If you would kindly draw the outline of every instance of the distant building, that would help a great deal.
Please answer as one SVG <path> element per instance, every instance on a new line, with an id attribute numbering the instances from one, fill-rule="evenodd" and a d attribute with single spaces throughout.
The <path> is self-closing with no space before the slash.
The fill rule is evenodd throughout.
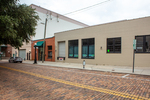
<path id="1" fill-rule="evenodd" d="M 54 33 L 59 32 L 71 30 L 81 28 L 89 26 L 87 25 L 77 21 L 64 16 L 49 10 L 43 8 L 39 6 L 32 4 L 33 5 L 29 5 L 36 11 L 39 16 L 41 20 L 38 21 L 38 25 L 36 27 L 36 34 L 33 38 L 32 36 L 32 41 L 28 44 L 24 43 L 24 45 L 20 48 L 19 52 L 18 50 L 13 48 L 12 53 L 15 54 L 13 53 L 17 52 L 17 56 L 19 56 L 23 58 L 24 59 L 29 59 L 29 55 L 30 57 L 30 59 L 34 60 L 35 51 L 34 47 L 35 43 L 39 42 L 40 41 L 44 41 L 41 39 L 44 39 L 44 35 L 45 21 L 46 17 L 48 19 L 47 24 L 46 31 L 45 54 L 45 60 L 48 61 L 55 61 L 54 57 L 55 53 L 55 42 Z M 40 60 L 43 52 L 43 44 L 41 44 L 37 49 L 37 59 Z M 46 48 L 52 48 L 52 49 L 51 53 L 50 50 Z M 52 57 L 48 57 L 48 55 L 53 55 Z M 50 47 L 51 46 L 53 47 Z"/>
<path id="2" fill-rule="evenodd" d="M 9 45 L 0 45 L 0 50 L 1 48 L 0 53 L 0 59 L 2 56 L 2 59 L 7 59 L 11 57 L 12 55 L 12 47 Z"/>
<path id="3" fill-rule="evenodd" d="M 141 18 L 130 20 L 126 20 L 115 22 L 97 25 L 79 29 L 68 31 L 55 33 L 55 61 L 61 61 L 71 63 L 82 63 L 84 59 L 88 64 L 110 65 L 125 66 L 132 66 L 133 64 L 133 39 L 136 39 L 135 63 L 136 67 L 140 66 L 141 67 L 150 67 L 150 17 L 144 17 L 146 18 Z"/>

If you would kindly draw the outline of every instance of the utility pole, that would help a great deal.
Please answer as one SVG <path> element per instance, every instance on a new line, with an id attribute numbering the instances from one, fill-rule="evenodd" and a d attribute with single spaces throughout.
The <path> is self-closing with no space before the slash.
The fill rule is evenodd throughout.
<path id="1" fill-rule="evenodd" d="M 45 39 L 46 33 L 47 21 L 47 17 L 45 20 L 45 25 L 44 34 L 44 38 L 43 49 L 42 62 L 43 63 L 44 63 L 45 51 Z"/>

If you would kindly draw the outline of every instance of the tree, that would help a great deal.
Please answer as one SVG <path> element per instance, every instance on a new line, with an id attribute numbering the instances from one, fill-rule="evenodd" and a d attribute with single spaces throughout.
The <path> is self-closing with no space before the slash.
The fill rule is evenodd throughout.
<path id="1" fill-rule="evenodd" d="M 23 42 L 29 43 L 28 42 L 31 40 L 30 37 L 35 35 L 36 34 L 35 31 L 36 28 L 35 27 L 37 24 L 38 19 L 39 21 L 39 17 L 35 11 L 35 10 L 25 4 L 20 4 L 19 5 L 18 0 L 0 0 L 0 44 L 9 44 L 14 47 L 19 49 L 23 44 Z"/>

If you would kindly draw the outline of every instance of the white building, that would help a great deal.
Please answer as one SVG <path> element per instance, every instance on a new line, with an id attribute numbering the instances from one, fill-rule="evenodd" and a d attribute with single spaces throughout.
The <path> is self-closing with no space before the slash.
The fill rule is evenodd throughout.
<path id="1" fill-rule="evenodd" d="M 32 41 L 39 40 L 44 38 L 44 34 L 45 22 L 46 18 L 48 19 L 47 23 L 46 32 L 46 38 L 49 38 L 54 36 L 54 33 L 65 31 L 81 28 L 89 26 L 87 25 L 77 21 L 64 16 L 49 10 L 43 8 L 39 6 L 33 4 L 31 5 L 30 5 L 37 13 L 39 15 L 40 19 L 38 22 L 37 26 L 36 27 L 36 34 L 33 38 L 32 36 Z M 25 44 L 20 48 L 19 52 L 17 49 L 13 48 L 12 49 L 12 54 L 18 53 L 17 54 L 16 56 L 19 56 L 23 58 L 24 59 L 29 59 L 29 54 L 30 56 L 30 60 L 31 58 L 31 43 L 33 42 L 31 42 L 27 44 L 26 43 L 22 43 Z"/>

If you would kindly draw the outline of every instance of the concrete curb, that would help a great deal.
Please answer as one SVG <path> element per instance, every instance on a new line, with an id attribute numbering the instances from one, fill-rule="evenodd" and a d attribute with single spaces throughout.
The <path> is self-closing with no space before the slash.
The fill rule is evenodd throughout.
<path id="1" fill-rule="evenodd" d="M 62 65 L 58 65 L 54 64 L 54 61 L 53 64 L 50 64 L 46 63 L 48 64 L 44 63 L 45 64 L 38 63 L 38 65 L 51 66 L 55 67 L 59 67 L 62 68 L 60 67 L 67 68 L 71 68 L 83 70 L 88 70 L 99 71 L 105 72 L 118 73 L 122 74 L 122 73 L 126 74 L 139 75 L 144 75 L 149 76 L 150 74 L 150 73 L 147 74 L 148 73 L 142 74 L 141 71 L 144 71 L 140 69 L 135 69 L 135 71 L 138 70 L 139 73 L 135 73 L 137 72 L 133 73 L 132 73 L 132 69 L 130 69 L 130 70 L 131 72 L 122 72 L 125 70 L 129 70 L 129 69 L 122 69 L 122 71 L 111 71 L 112 69 L 116 69 L 114 68 L 111 69 L 107 70 L 109 69 L 104 69 L 92 68 L 88 67 L 87 69 L 85 66 L 85 69 L 82 68 L 84 67 L 76 67 L 72 66 L 67 63 L 66 62 L 63 66 L 63 63 L 58 63 Z M 76 64 L 80 66 L 82 65 L 78 64 Z M 28 63 L 29 64 L 28 62 L 24 62 L 24 63 Z M 31 62 L 30 64 L 32 64 Z M 148 71 L 150 72 L 150 70 Z M 56 63 L 57 63 L 57 62 L 56 61 Z M 66 64 L 67 64 L 67 65 L 66 66 Z M 68 67 L 68 65 L 69 65 L 69 66 Z M 91 66 L 91 65 L 90 64 L 90 66 Z M 106 66 L 105 65 L 105 67 L 106 67 Z M 121 69 L 121 68 L 120 67 L 120 69 Z"/>
<path id="2" fill-rule="evenodd" d="M 69 63 L 53 62 L 48 62 L 40 63 L 42 62 L 37 62 L 37 65 L 49 66 L 58 67 L 63 68 L 61 67 L 66 68 L 71 68 L 83 70 L 99 71 L 104 72 L 118 73 L 123 74 L 121 73 L 126 74 L 139 75 L 143 75 L 150 76 L 150 67 L 146 68 L 148 67 L 145 68 L 144 66 L 144 68 L 140 67 L 136 68 L 134 73 L 132 73 L 132 68 L 130 67 L 124 66 L 121 68 L 117 66 L 106 66 L 98 65 L 100 66 L 96 65 L 91 65 L 87 64 L 84 69 L 83 69 L 82 64 L 74 63 Z M 23 63 L 32 64 L 33 64 L 34 61 L 23 61 Z M 8 60 L 0 60 L 1 61 L 9 62 L 8 61 Z M 131 72 L 126 72 L 128 70 Z M 93 67 L 97 66 L 96 67 L 96 68 Z M 79 67 L 74 67 L 77 66 Z M 87 66 L 89 67 L 86 67 Z M 100 68 L 97 68 L 98 67 Z"/>

